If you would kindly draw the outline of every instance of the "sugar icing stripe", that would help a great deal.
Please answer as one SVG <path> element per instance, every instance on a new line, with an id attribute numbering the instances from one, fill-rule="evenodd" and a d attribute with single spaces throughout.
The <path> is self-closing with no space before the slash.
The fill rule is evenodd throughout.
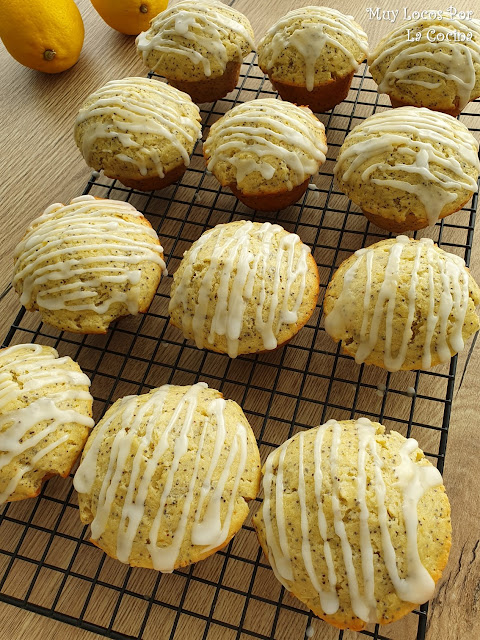
<path id="1" fill-rule="evenodd" d="M 294 577 L 288 542 L 288 536 L 285 521 L 283 495 L 284 490 L 283 479 L 283 472 L 286 450 L 291 441 L 291 438 L 269 455 L 266 461 L 263 480 L 264 499 L 262 509 L 262 513 L 265 529 L 266 542 L 268 549 L 268 557 L 273 570 L 278 580 L 288 589 L 288 583 L 293 581 Z M 277 535 L 275 535 L 273 513 L 275 517 Z M 272 501 L 275 495 L 275 511 L 273 511 Z M 273 472 L 273 464 L 276 464 L 276 476 Z"/>
<path id="2" fill-rule="evenodd" d="M 306 503 L 305 478 L 304 451 L 304 432 L 300 432 L 299 436 L 299 468 L 298 491 L 300 510 L 300 516 L 302 536 L 302 559 L 313 587 L 319 595 L 321 605 L 326 613 L 338 610 L 338 598 L 334 590 L 326 592 L 322 588 L 317 577 L 312 557 L 312 551 L 309 534 L 309 515 Z M 283 499 L 282 495 L 279 499 Z M 330 563 L 326 562 L 330 567 Z"/>

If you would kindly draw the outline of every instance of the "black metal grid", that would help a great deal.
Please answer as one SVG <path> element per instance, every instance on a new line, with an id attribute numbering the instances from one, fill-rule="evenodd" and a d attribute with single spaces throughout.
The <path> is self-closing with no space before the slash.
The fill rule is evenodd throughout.
<path id="1" fill-rule="evenodd" d="M 3 344 L 30 342 L 45 343 L 74 358 L 91 378 L 97 420 L 114 400 L 129 393 L 142 393 L 166 383 L 191 384 L 201 379 L 241 404 L 257 436 L 262 458 L 295 432 L 323 423 L 328 418 L 344 419 L 365 415 L 416 439 L 439 468 L 443 469 L 457 360 L 431 371 L 388 373 L 375 367 L 357 366 L 324 332 L 322 321 L 322 296 L 334 270 L 352 251 L 389 235 L 369 223 L 353 204 L 333 186 L 332 168 L 346 133 L 362 119 L 389 106 L 387 98 L 380 96 L 364 65 L 355 76 L 348 98 L 329 113 L 319 116 L 326 126 L 329 149 L 327 161 L 300 202 L 277 214 L 261 214 L 244 207 L 205 170 L 200 143 L 196 147 L 190 168 L 179 183 L 161 192 L 144 194 L 94 173 L 84 193 L 129 201 L 146 215 L 161 238 L 170 273 L 175 271 L 186 248 L 206 230 L 216 224 L 240 219 L 275 220 L 310 245 L 320 270 L 321 292 L 318 306 L 310 321 L 287 347 L 270 353 L 230 359 L 226 356 L 198 350 L 167 323 L 170 277 L 164 278 L 147 315 L 121 320 L 104 336 L 81 336 L 60 332 L 38 321 L 37 315 L 20 311 Z M 88 529 L 79 522 L 76 496 L 70 480 L 55 479 L 46 484 L 37 499 L 6 505 L 0 514 L 0 600 L 111 638 L 216 640 L 235 639 L 291 640 L 309 637 L 308 626 L 323 640 L 354 638 L 353 632 L 341 632 L 317 619 L 276 581 L 258 546 L 250 519 L 226 548 L 205 561 L 169 575 L 128 567 L 106 557 L 87 540 Z M 475 195 L 469 207 L 417 235 L 432 237 L 438 244 L 470 261 L 477 200 Z M 237 102 L 276 95 L 255 63 L 253 54 L 243 66 L 238 89 L 230 96 L 202 110 L 204 130 Z M 360 633 L 379 640 L 425 638 L 427 606 L 423 606 L 399 622 L 381 629 L 375 624 Z M 476 102 L 460 117 L 472 130 L 479 133 L 480 102 Z"/>

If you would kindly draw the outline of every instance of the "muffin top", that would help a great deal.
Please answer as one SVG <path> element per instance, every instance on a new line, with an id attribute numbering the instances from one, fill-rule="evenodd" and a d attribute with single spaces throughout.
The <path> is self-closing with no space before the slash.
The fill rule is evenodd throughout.
<path id="1" fill-rule="evenodd" d="M 478 154 L 479 144 L 464 124 L 449 115 L 423 108 L 403 107 L 374 114 L 355 127 L 347 136 L 340 150 L 334 172 L 341 187 L 353 201 L 373 212 L 401 221 L 413 210 L 417 216 L 426 218 L 429 224 L 434 224 L 445 211 L 456 211 L 478 190 L 477 181 L 480 165 Z"/>
<path id="2" fill-rule="evenodd" d="M 451 541 L 450 507 L 439 471 L 427 460 L 414 439 L 406 439 L 394 430 L 386 435 L 384 427 L 365 418 L 340 422 L 330 420 L 322 426 L 298 433 L 270 454 L 263 469 L 264 504 L 254 516 L 253 521 L 263 548 L 279 581 L 319 616 L 338 627 L 360 630 L 369 622 L 391 623 L 432 597 L 436 582 L 447 562 Z"/>
<path id="3" fill-rule="evenodd" d="M 294 85 L 304 86 L 311 92 L 315 87 L 346 76 L 358 69 L 359 65 L 365 58 L 368 50 L 367 35 L 351 16 L 345 15 L 334 9 L 326 7 L 308 6 L 288 13 L 269 29 L 258 45 L 258 61 L 260 68 L 274 80 Z"/>
<path id="4" fill-rule="evenodd" d="M 60 357 L 54 348 L 36 344 L 21 344 L 0 350 L 0 504 L 37 495 L 45 478 L 52 475 L 66 476 L 80 452 L 92 425 L 92 397 L 89 392 L 90 381 L 77 364 L 68 357 Z"/>
<path id="5" fill-rule="evenodd" d="M 416 240 L 401 235 L 396 238 L 387 239 L 361 249 L 341 264 L 329 284 L 324 301 L 325 329 L 336 341 L 342 340 L 344 351 L 355 357 L 357 363 L 375 364 L 391 371 L 427 368 L 448 361 L 452 355 L 463 350 L 465 342 L 480 326 L 475 308 L 480 302 L 480 289 L 469 273 L 460 257 L 442 250 L 427 238 Z"/>
<path id="6" fill-rule="evenodd" d="M 274 99 L 260 99 L 250 101 L 236 106 L 214 123 L 204 144 L 204 152 L 209 170 L 213 172 L 223 186 L 235 184 L 241 192 L 250 195 L 277 193 L 292 189 L 317 172 L 320 165 L 324 162 L 327 149 L 324 125 L 319 121 L 307 107 L 299 107 L 288 102 Z"/>
<path id="7" fill-rule="evenodd" d="M 43 215 L 33 221 L 14 253 L 15 258 L 13 284 L 24 306 L 30 310 L 39 309 L 46 321 L 60 328 L 80 332 L 105 332 L 110 322 L 119 316 L 137 313 L 147 307 L 155 292 L 165 267 L 162 248 L 155 232 L 143 215 L 127 202 L 95 198 L 87 195 L 76 198 L 68 205 L 57 203 L 47 208 Z"/>
<path id="8" fill-rule="evenodd" d="M 441 18 L 412 20 L 402 23 L 383 38 L 369 57 L 369 68 L 380 93 L 386 93 L 406 104 L 429 107 L 450 112 L 455 115 L 466 106 L 468 102 L 480 96 L 480 21 L 476 19 L 464 20 L 450 18 L 446 13 Z M 416 38 L 419 33 L 421 38 L 412 42 L 410 38 Z M 411 35 L 407 38 L 407 29 Z"/>
<path id="9" fill-rule="evenodd" d="M 252 28 L 247 18 L 241 13 L 221 2 L 214 0 L 182 0 L 159 14 L 152 20 L 150 28 L 136 38 L 137 49 L 147 67 L 170 79 L 178 81 L 198 81 L 205 77 L 218 77 L 223 74 L 229 61 L 240 62 L 254 47 Z"/>
<path id="10" fill-rule="evenodd" d="M 160 571 L 168 572 L 204 558 L 225 545 L 241 526 L 249 512 L 247 502 L 257 495 L 260 478 L 260 459 L 254 435 L 240 407 L 203 383 L 184 387 L 166 385 L 143 395 L 125 397 L 114 404 L 94 429 L 86 445 L 74 482 L 79 498 L 80 515 L 83 523 L 91 523 L 91 539 L 111 556 L 131 565 L 154 568 Z"/>
<path id="11" fill-rule="evenodd" d="M 169 308 L 172 325 L 182 329 L 185 336 L 195 340 L 197 347 L 227 353 L 231 358 L 241 354 L 274 349 L 290 338 L 305 324 L 315 308 L 319 287 L 318 270 L 309 249 L 296 234 L 287 232 L 279 225 L 246 221 L 240 221 L 216 226 L 203 234 L 185 254 L 174 277 Z"/>
<path id="12" fill-rule="evenodd" d="M 112 80 L 89 96 L 81 108 L 76 120 L 74 133 L 76 142 L 88 165 L 114 177 L 143 177 L 153 175 L 163 178 L 167 172 L 181 165 L 188 166 L 197 139 L 201 137 L 200 111 L 187 94 L 162 82 L 153 79 L 137 77 L 129 77 L 119 80 Z"/>

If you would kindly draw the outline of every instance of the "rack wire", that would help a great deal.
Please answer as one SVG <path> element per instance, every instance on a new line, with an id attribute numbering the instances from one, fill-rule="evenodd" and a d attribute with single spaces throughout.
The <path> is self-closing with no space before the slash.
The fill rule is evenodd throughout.
<path id="1" fill-rule="evenodd" d="M 81 336 L 60 332 L 39 322 L 36 314 L 28 314 L 22 307 L 3 344 L 34 342 L 50 345 L 76 360 L 91 378 L 96 420 L 120 396 L 144 392 L 163 384 L 191 384 L 201 379 L 241 404 L 255 432 L 263 461 L 271 450 L 298 431 L 320 424 L 331 418 L 346 419 L 365 415 L 416 439 L 432 461 L 443 470 L 457 362 L 429 371 L 388 373 L 375 367 L 359 366 L 326 336 L 321 318 L 324 291 L 337 265 L 355 250 L 389 235 L 369 223 L 353 204 L 334 187 L 332 170 L 339 147 L 348 131 L 366 117 L 390 106 L 362 65 L 355 77 L 348 98 L 329 113 L 318 115 L 326 127 L 329 150 L 327 160 L 300 202 L 277 214 L 254 213 L 221 188 L 205 168 L 199 141 L 193 154 L 192 163 L 180 182 L 162 191 L 144 194 L 94 173 L 84 192 L 97 196 L 127 200 L 144 213 L 160 236 L 170 273 L 174 273 L 185 250 L 209 227 L 238 219 L 274 220 L 297 234 L 311 247 L 320 271 L 321 293 L 315 313 L 299 334 L 284 348 L 264 354 L 232 358 L 197 349 L 168 323 L 170 277 L 164 278 L 147 315 L 119 320 L 105 336 Z M 258 545 L 250 518 L 226 548 L 206 560 L 168 575 L 123 565 L 110 559 L 88 541 L 88 528 L 79 522 L 77 499 L 70 480 L 54 479 L 45 484 L 38 498 L 6 505 L 0 513 L 0 600 L 114 639 L 167 640 L 186 638 L 193 640 L 247 640 L 291 640 L 315 637 L 327 640 L 356 638 L 354 632 L 341 632 L 318 620 L 277 582 Z M 477 200 L 476 194 L 467 208 L 417 235 L 432 237 L 440 246 L 470 261 Z M 256 98 L 277 96 L 251 56 L 243 66 L 239 86 L 232 94 L 202 110 L 204 130 L 235 104 Z M 426 604 L 387 628 L 373 624 L 359 634 L 380 640 L 425 638 L 427 611 Z M 475 102 L 460 117 L 474 132 L 480 132 L 480 102 Z M 261 497 L 253 503 L 252 514 L 258 507 Z"/>

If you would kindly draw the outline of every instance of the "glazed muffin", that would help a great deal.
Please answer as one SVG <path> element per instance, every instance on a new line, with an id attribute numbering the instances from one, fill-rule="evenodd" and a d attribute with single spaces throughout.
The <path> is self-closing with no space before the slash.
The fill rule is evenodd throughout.
<path id="1" fill-rule="evenodd" d="M 67 477 L 81 451 L 94 424 L 92 418 L 92 397 L 89 392 L 90 381 L 77 364 L 68 357 L 59 357 L 57 351 L 51 347 L 34 344 L 21 344 L 0 350 L 0 504 L 38 496 L 44 481 L 53 476 Z"/>
<path id="2" fill-rule="evenodd" d="M 106 333 L 110 323 L 120 317 L 146 312 L 156 292 L 162 273 L 166 272 L 162 249 L 158 237 L 144 216 L 127 202 L 94 198 L 90 195 L 73 199 L 69 205 L 53 204 L 31 224 L 22 240 L 15 249 L 13 285 L 23 305 L 30 311 L 39 310 L 43 321 L 57 328 L 77 333 Z"/>
<path id="3" fill-rule="evenodd" d="M 147 67 L 166 78 L 170 84 L 189 94 L 195 103 L 212 102 L 222 98 L 236 87 L 239 77 L 241 64 L 246 55 L 253 49 L 253 30 L 247 18 L 241 13 L 221 2 L 214 0 L 183 0 L 162 12 L 152 20 L 150 28 L 138 36 L 136 42 L 138 51 Z"/>
<path id="4" fill-rule="evenodd" d="M 340 265 L 328 286 L 324 300 L 325 330 L 336 341 L 341 341 L 344 352 L 354 357 L 357 363 L 374 364 L 389 371 L 427 369 L 438 364 L 448 362 L 453 355 L 463 350 L 465 343 L 480 327 L 480 322 L 475 308 L 480 302 L 480 290 L 460 257 L 443 251 L 428 238 L 416 240 L 403 236 L 381 241 L 358 251 Z"/>
<path id="5" fill-rule="evenodd" d="M 242 525 L 249 512 L 248 502 L 256 497 L 260 480 L 260 458 L 254 435 L 240 407 L 203 383 L 185 387 L 166 385 L 141 396 L 129 396 L 117 401 L 96 426 L 87 443 L 74 482 L 79 498 L 80 515 L 82 522 L 91 524 L 91 541 L 110 556 L 128 564 L 168 572 L 203 559 L 225 546 Z"/>
<path id="6" fill-rule="evenodd" d="M 467 127 L 451 116 L 424 108 L 405 107 L 374 114 L 355 127 L 347 136 L 340 150 L 334 171 L 339 188 L 360 207 L 367 218 L 379 227 L 396 232 L 421 229 L 461 209 L 478 189 L 477 182 L 480 166 L 478 155 L 479 144 Z"/>
<path id="7" fill-rule="evenodd" d="M 254 209 L 265 211 L 276 211 L 287 207 L 300 199 L 306 190 L 310 179 L 324 162 L 327 149 L 324 125 L 317 119 L 309 109 L 273 99 L 259 99 L 235 106 L 217 121 L 212 126 L 203 147 L 208 170 L 214 174 L 222 186 L 228 186 L 241 202 Z"/>
<path id="8" fill-rule="evenodd" d="M 468 103 L 480 96 L 480 21 L 476 19 L 464 20 L 451 18 L 449 14 L 445 13 L 440 17 L 411 20 L 401 24 L 384 37 L 371 54 L 368 61 L 371 74 L 378 86 L 378 91 L 389 95 L 393 107 L 413 105 L 447 113 L 453 116 L 458 116 Z"/>
<path id="9" fill-rule="evenodd" d="M 365 418 L 339 422 L 331 420 L 319 427 L 298 433 L 270 454 L 263 469 L 264 501 L 253 520 L 261 545 L 279 581 L 318 616 L 337 627 L 361 631 L 368 623 L 386 624 L 397 620 L 433 596 L 435 585 L 447 563 L 451 542 L 450 506 L 439 471 L 427 460 L 414 439 L 406 439 L 394 430 L 386 435 L 384 427 Z"/>
<path id="10" fill-rule="evenodd" d="M 185 337 L 194 340 L 197 347 L 228 354 L 232 359 L 241 354 L 255 353 L 274 349 L 289 341 L 306 323 L 315 309 L 319 291 L 319 278 L 317 266 L 309 248 L 303 244 L 297 235 L 286 231 L 278 225 L 240 221 L 216 226 L 203 234 L 185 254 L 173 279 L 169 309 L 171 324 L 182 330 Z"/>
<path id="11" fill-rule="evenodd" d="M 331 109 L 346 98 L 355 72 L 366 57 L 368 49 L 367 36 L 360 26 L 350 16 L 328 7 L 307 6 L 290 12 L 271 27 L 258 45 L 258 63 L 263 72 L 267 74 L 272 84 L 282 98 L 300 105 L 306 105 L 316 112 L 322 112 Z"/>
<path id="12" fill-rule="evenodd" d="M 201 137 L 200 113 L 198 108 L 185 93 L 153 79 L 137 77 L 130 77 L 111 81 L 88 97 L 80 110 L 75 122 L 74 135 L 76 143 L 87 164 L 98 171 L 102 170 L 107 177 L 118 180 L 125 186 L 144 191 L 161 189 L 178 180 L 188 167 L 197 139 Z"/>

